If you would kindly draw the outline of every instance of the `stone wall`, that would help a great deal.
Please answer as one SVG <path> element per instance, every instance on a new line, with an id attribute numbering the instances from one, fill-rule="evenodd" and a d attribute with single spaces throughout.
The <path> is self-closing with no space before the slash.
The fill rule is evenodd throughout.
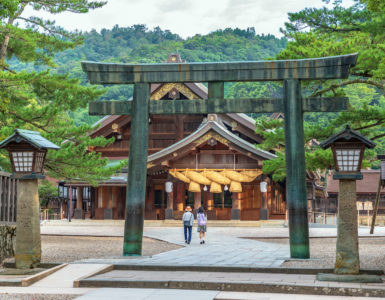
<path id="1" fill-rule="evenodd" d="M 14 225 L 4 224 L 0 224 L 0 265 L 5 258 L 14 256 L 14 251 L 16 232 L 16 226 Z"/>

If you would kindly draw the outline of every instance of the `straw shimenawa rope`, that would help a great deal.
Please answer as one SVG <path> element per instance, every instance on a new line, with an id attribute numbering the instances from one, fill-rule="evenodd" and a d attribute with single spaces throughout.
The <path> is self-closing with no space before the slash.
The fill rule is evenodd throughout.
<path id="1" fill-rule="evenodd" d="M 201 190 L 200 185 L 210 185 L 210 193 L 221 193 L 222 189 L 221 185 L 230 185 L 229 192 L 242 192 L 242 187 L 241 182 L 251 182 L 255 180 L 258 176 L 262 174 L 262 170 L 245 170 L 241 171 L 229 170 L 226 169 L 220 172 L 212 170 L 208 170 L 204 169 L 203 172 L 196 171 L 185 169 L 183 173 L 175 169 L 168 171 L 172 176 L 186 183 L 189 183 L 189 187 L 188 190 L 192 192 L 200 192 Z"/>

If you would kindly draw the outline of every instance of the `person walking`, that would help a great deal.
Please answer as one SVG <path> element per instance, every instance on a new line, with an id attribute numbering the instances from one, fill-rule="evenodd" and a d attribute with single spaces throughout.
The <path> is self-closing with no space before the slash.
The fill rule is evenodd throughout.
<path id="1" fill-rule="evenodd" d="M 192 227 L 194 223 L 194 216 L 192 212 L 191 212 L 192 210 L 190 206 L 187 206 L 183 215 L 182 219 L 184 227 L 184 231 L 185 243 L 190 244 L 191 240 L 192 231 Z"/>
<path id="2" fill-rule="evenodd" d="M 201 206 L 198 211 L 197 217 L 198 225 L 197 231 L 199 232 L 200 238 L 200 244 L 204 244 L 205 242 L 205 233 L 207 230 L 207 215 L 206 215 L 203 207 Z"/>

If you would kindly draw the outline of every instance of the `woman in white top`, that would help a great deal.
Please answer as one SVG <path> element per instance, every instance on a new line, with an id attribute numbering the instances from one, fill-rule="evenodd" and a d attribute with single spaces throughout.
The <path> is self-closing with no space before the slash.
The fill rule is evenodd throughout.
<path id="1" fill-rule="evenodd" d="M 205 242 L 205 233 L 207 230 L 207 216 L 204 211 L 204 208 L 201 206 L 198 211 L 197 217 L 198 223 L 198 227 L 197 231 L 199 232 L 200 236 L 200 244 L 204 244 Z"/>

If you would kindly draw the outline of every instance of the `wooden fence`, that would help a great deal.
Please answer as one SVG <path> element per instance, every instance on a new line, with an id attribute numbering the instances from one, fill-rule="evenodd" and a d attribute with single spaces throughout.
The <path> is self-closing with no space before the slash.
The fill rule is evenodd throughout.
<path id="1" fill-rule="evenodd" d="M 11 173 L 0 172 L 0 222 L 12 223 L 16 223 L 16 218 L 17 196 L 17 188 L 18 180 L 10 177 Z"/>

